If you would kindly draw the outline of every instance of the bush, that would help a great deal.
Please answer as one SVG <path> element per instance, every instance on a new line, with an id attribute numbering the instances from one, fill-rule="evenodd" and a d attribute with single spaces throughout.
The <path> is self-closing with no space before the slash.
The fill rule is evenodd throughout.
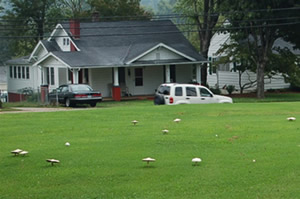
<path id="1" fill-rule="evenodd" d="M 2 108 L 2 101 L 0 99 L 0 108 Z"/>
<path id="2" fill-rule="evenodd" d="M 210 89 L 213 93 L 219 95 L 217 94 L 221 94 L 221 90 L 219 88 L 215 88 L 211 87 Z"/>
<path id="3" fill-rule="evenodd" d="M 226 88 L 226 89 L 229 94 L 230 96 L 235 89 L 235 86 L 233 85 L 228 85 Z"/>

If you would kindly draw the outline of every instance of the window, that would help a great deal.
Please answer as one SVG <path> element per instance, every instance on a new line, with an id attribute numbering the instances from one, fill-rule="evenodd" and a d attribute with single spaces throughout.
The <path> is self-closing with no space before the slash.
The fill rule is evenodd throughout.
<path id="1" fill-rule="evenodd" d="M 161 86 L 159 87 L 157 92 L 161 94 L 168 95 L 170 95 L 170 86 Z"/>
<path id="2" fill-rule="evenodd" d="M 67 45 L 69 45 L 69 38 L 67 38 L 66 41 L 67 41 Z"/>
<path id="3" fill-rule="evenodd" d="M 9 68 L 10 76 L 11 79 L 13 76 L 13 67 L 11 65 Z"/>
<path id="4" fill-rule="evenodd" d="M 30 67 L 26 67 L 26 79 L 30 79 L 29 68 Z"/>
<path id="5" fill-rule="evenodd" d="M 175 96 L 182 96 L 183 95 L 182 88 L 183 87 L 176 87 L 175 90 Z"/>
<path id="6" fill-rule="evenodd" d="M 21 68 L 22 67 L 18 66 L 18 77 L 20 80 L 21 76 Z"/>
<path id="7" fill-rule="evenodd" d="M 200 93 L 201 97 L 212 97 L 211 93 L 206 89 L 204 88 L 198 88 L 200 89 Z"/>
<path id="8" fill-rule="evenodd" d="M 22 66 L 22 79 L 25 79 L 25 68 L 26 67 Z"/>
<path id="9" fill-rule="evenodd" d="M 66 45 L 66 40 L 67 39 L 63 38 L 63 45 Z"/>
<path id="10" fill-rule="evenodd" d="M 51 82 L 51 85 L 54 85 L 55 83 L 54 69 L 52 66 L 50 69 L 50 73 L 51 77 L 50 75 Z"/>
<path id="11" fill-rule="evenodd" d="M 45 76 L 46 80 L 46 84 L 50 85 L 48 84 L 50 84 L 49 75 L 50 72 L 48 71 L 50 70 L 47 66 L 45 69 L 45 74 L 46 72 Z"/>
<path id="12" fill-rule="evenodd" d="M 196 88 L 194 87 L 186 87 L 186 95 L 189 96 L 197 96 Z"/>
<path id="13" fill-rule="evenodd" d="M 17 78 L 17 68 L 18 67 L 14 66 L 14 78 Z"/>
<path id="14" fill-rule="evenodd" d="M 135 68 L 135 86 L 143 86 L 143 69 L 141 68 Z"/>
<path id="15" fill-rule="evenodd" d="M 218 66 L 218 70 L 221 71 L 228 71 L 229 73 L 230 69 L 230 64 L 228 63 L 226 64 L 221 64 Z"/>

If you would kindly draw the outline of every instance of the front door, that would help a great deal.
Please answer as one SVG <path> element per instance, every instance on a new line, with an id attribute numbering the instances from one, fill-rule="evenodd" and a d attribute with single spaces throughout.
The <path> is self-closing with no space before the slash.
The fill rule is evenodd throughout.
<path id="1" fill-rule="evenodd" d="M 134 95 L 139 95 L 144 94 L 144 72 L 143 68 L 135 68 L 134 71 Z"/>

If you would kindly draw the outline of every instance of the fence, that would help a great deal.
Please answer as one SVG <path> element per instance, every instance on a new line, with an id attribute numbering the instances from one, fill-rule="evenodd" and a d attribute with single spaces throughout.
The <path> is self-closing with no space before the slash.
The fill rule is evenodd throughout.
<path id="1" fill-rule="evenodd" d="M 2 102 L 29 102 L 43 104 L 49 104 L 48 95 L 48 87 L 44 86 L 42 86 L 35 89 L 33 88 L 27 87 L 17 90 L 10 90 L 8 91 L 4 90 L 0 90 L 0 98 Z"/>

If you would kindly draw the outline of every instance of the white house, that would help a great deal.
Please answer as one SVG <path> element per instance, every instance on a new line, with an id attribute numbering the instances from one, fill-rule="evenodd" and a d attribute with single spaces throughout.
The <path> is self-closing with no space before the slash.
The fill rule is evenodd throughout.
<path id="1" fill-rule="evenodd" d="M 122 95 L 126 94 L 135 95 L 149 95 L 154 94 L 155 90 L 161 83 L 168 82 L 178 82 L 185 83 L 195 79 L 200 83 L 200 66 L 206 61 L 195 49 L 182 34 L 172 22 L 168 20 L 162 21 L 130 21 L 108 22 L 99 22 L 81 23 L 75 20 L 72 20 L 68 23 L 57 24 L 56 28 L 52 31 L 51 36 L 46 40 L 39 41 L 30 56 L 8 61 L 8 90 L 10 98 L 13 98 L 15 92 L 25 87 L 29 87 L 37 89 L 42 85 L 48 85 L 50 90 L 57 88 L 60 85 L 68 83 L 86 83 L 92 86 L 96 90 L 100 90 L 103 97 L 112 97 L 116 100 L 120 100 Z"/>
<path id="2" fill-rule="evenodd" d="M 223 64 L 218 66 L 216 70 L 210 70 L 207 79 L 208 79 L 208 83 L 211 87 L 215 86 L 219 88 L 230 85 L 234 85 L 236 89 L 239 89 L 239 74 L 233 70 L 234 66 L 234 63 L 230 63 L 228 64 Z M 218 50 L 225 44 L 229 44 L 231 41 L 229 33 L 215 33 L 211 41 L 208 54 L 209 59 L 213 61 L 221 57 L 226 55 L 223 54 L 218 54 Z M 285 82 L 283 77 L 279 74 L 269 78 L 265 78 L 265 90 L 272 89 L 280 89 L 287 88 L 291 85 Z M 247 71 L 242 74 L 241 80 L 242 84 L 248 83 L 252 81 L 256 80 L 256 73 L 251 72 Z M 295 53 L 300 55 L 300 51 L 293 50 L 292 45 L 286 42 L 281 39 L 277 39 L 274 43 L 274 47 L 276 46 L 283 47 L 287 47 Z M 254 86 L 246 90 L 247 91 L 255 90 L 257 88 Z"/>

